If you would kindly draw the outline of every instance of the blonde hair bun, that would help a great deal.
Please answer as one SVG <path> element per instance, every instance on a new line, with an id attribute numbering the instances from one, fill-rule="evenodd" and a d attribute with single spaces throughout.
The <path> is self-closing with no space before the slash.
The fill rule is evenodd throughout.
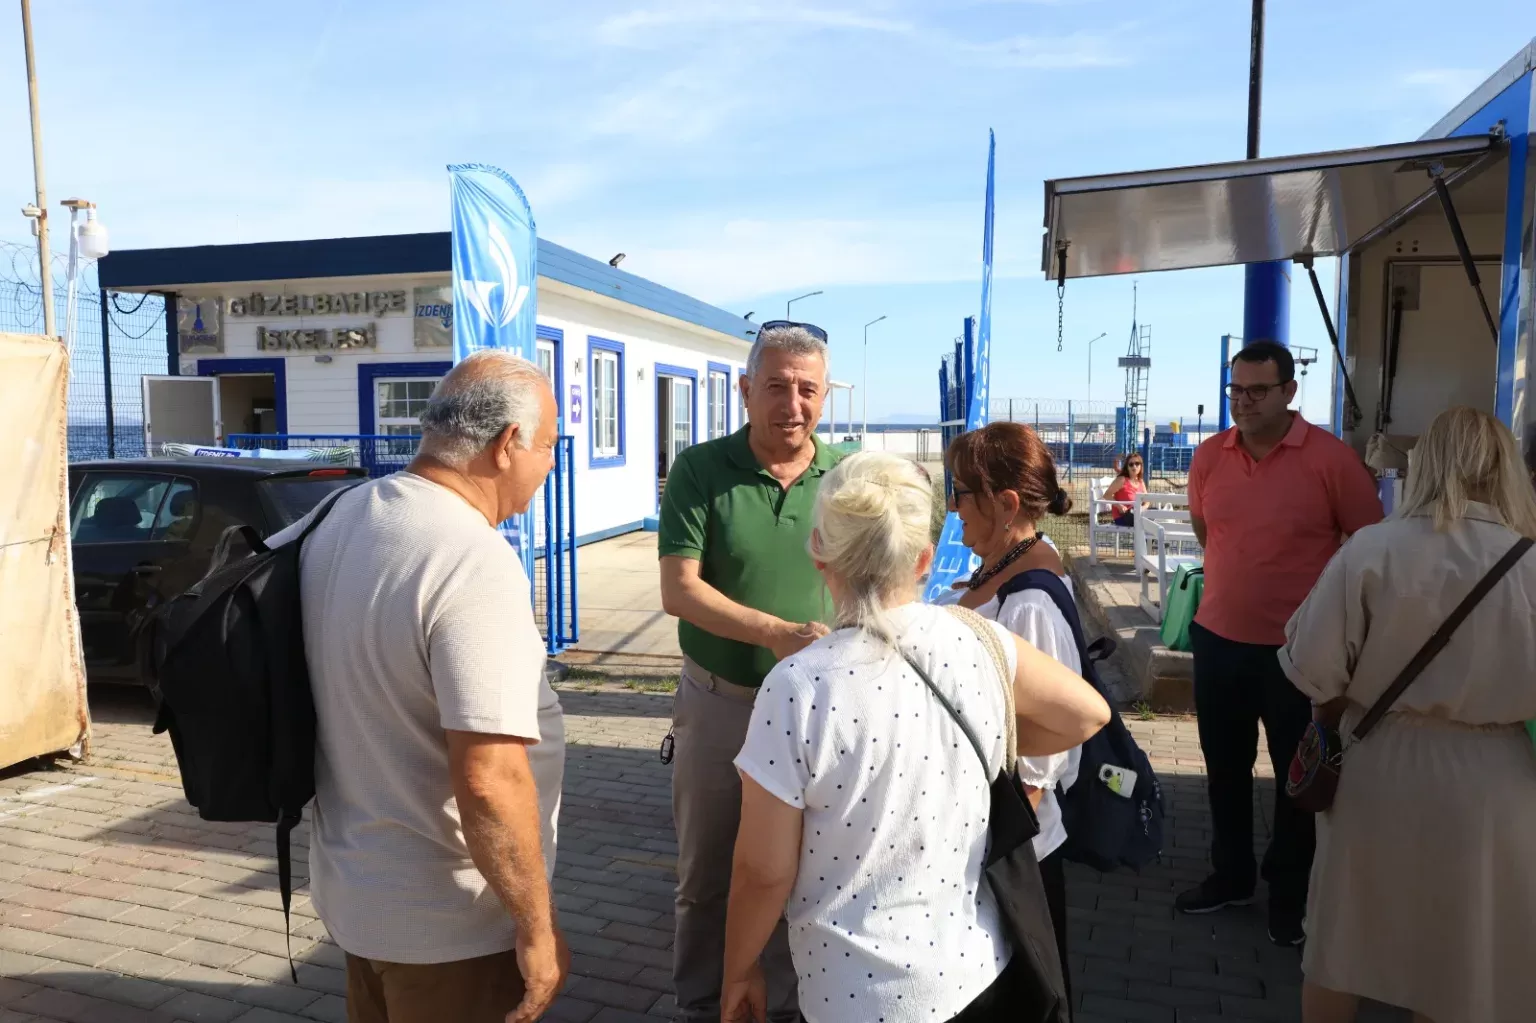
<path id="1" fill-rule="evenodd" d="M 838 625 L 863 627 L 890 641 L 894 639 L 883 612 L 889 593 L 912 580 L 919 559 L 928 547 L 933 495 L 931 482 L 923 469 L 910 459 L 880 451 L 852 454 L 833 469 L 821 483 L 815 510 L 811 555 L 845 581 L 851 592 L 846 607 L 839 608 Z"/>

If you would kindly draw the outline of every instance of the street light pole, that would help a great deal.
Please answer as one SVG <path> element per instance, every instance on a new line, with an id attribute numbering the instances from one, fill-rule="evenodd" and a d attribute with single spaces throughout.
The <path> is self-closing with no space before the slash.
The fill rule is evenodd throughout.
<path id="1" fill-rule="evenodd" d="M 28 85 L 37 212 L 35 217 L 40 268 L 40 283 L 43 308 L 44 334 L 49 337 L 56 337 L 52 287 L 48 227 L 48 206 L 46 195 L 41 137 L 41 119 L 39 107 L 29 0 L 21 0 L 21 10 L 26 72 Z"/>
<path id="2" fill-rule="evenodd" d="M 1087 392 L 1087 401 L 1091 403 L 1092 399 L 1091 385 L 1092 375 L 1092 363 L 1091 352 L 1093 344 L 1107 336 L 1107 331 L 1088 342 Z"/>
<path id="3" fill-rule="evenodd" d="M 868 331 L 870 327 L 886 319 L 887 315 L 883 315 L 864 325 L 863 332 L 863 415 L 863 429 L 861 435 L 861 446 L 867 443 L 867 438 L 869 422 L 868 411 L 868 399 L 869 395 L 868 382 Z"/>
<path id="4" fill-rule="evenodd" d="M 825 292 L 818 290 L 790 299 L 786 303 L 786 319 L 791 319 L 791 307 L 794 302 L 807 298 L 821 295 Z"/>

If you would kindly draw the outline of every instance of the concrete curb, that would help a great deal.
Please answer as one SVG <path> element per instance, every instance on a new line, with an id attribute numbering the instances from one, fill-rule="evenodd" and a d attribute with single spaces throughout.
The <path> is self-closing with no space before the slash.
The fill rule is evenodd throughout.
<path id="1" fill-rule="evenodd" d="M 1184 713 L 1193 710 L 1193 659 L 1190 653 L 1170 650 L 1162 643 L 1158 627 L 1139 606 L 1120 602 L 1115 591 L 1115 579 L 1104 565 L 1090 565 L 1086 557 L 1073 557 L 1068 567 L 1076 585 L 1076 592 L 1081 605 L 1098 632 L 1115 637 L 1117 641 L 1116 655 L 1134 689 L 1132 700 L 1149 703 L 1154 710 Z"/>

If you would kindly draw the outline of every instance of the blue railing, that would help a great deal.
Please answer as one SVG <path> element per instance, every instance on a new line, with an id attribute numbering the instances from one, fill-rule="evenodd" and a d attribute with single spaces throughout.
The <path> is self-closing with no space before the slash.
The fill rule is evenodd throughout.
<path id="1" fill-rule="evenodd" d="M 554 468 L 533 502 L 533 568 L 530 580 L 533 611 L 551 657 L 579 640 L 575 519 L 574 438 L 566 434 L 557 439 Z M 352 463 L 364 467 L 373 478 L 404 469 L 416 454 L 421 437 L 413 435 L 281 434 L 230 434 L 226 439 L 229 446 L 243 450 L 349 449 Z"/>

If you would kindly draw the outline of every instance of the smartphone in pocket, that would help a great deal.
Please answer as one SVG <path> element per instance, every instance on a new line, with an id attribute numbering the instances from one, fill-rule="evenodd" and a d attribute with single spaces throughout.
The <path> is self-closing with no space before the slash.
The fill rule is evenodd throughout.
<path id="1" fill-rule="evenodd" d="M 1114 793 L 1128 799 L 1132 797 L 1138 777 L 1136 772 L 1109 764 L 1102 764 L 1098 773 L 1099 780 L 1103 783 Z"/>

